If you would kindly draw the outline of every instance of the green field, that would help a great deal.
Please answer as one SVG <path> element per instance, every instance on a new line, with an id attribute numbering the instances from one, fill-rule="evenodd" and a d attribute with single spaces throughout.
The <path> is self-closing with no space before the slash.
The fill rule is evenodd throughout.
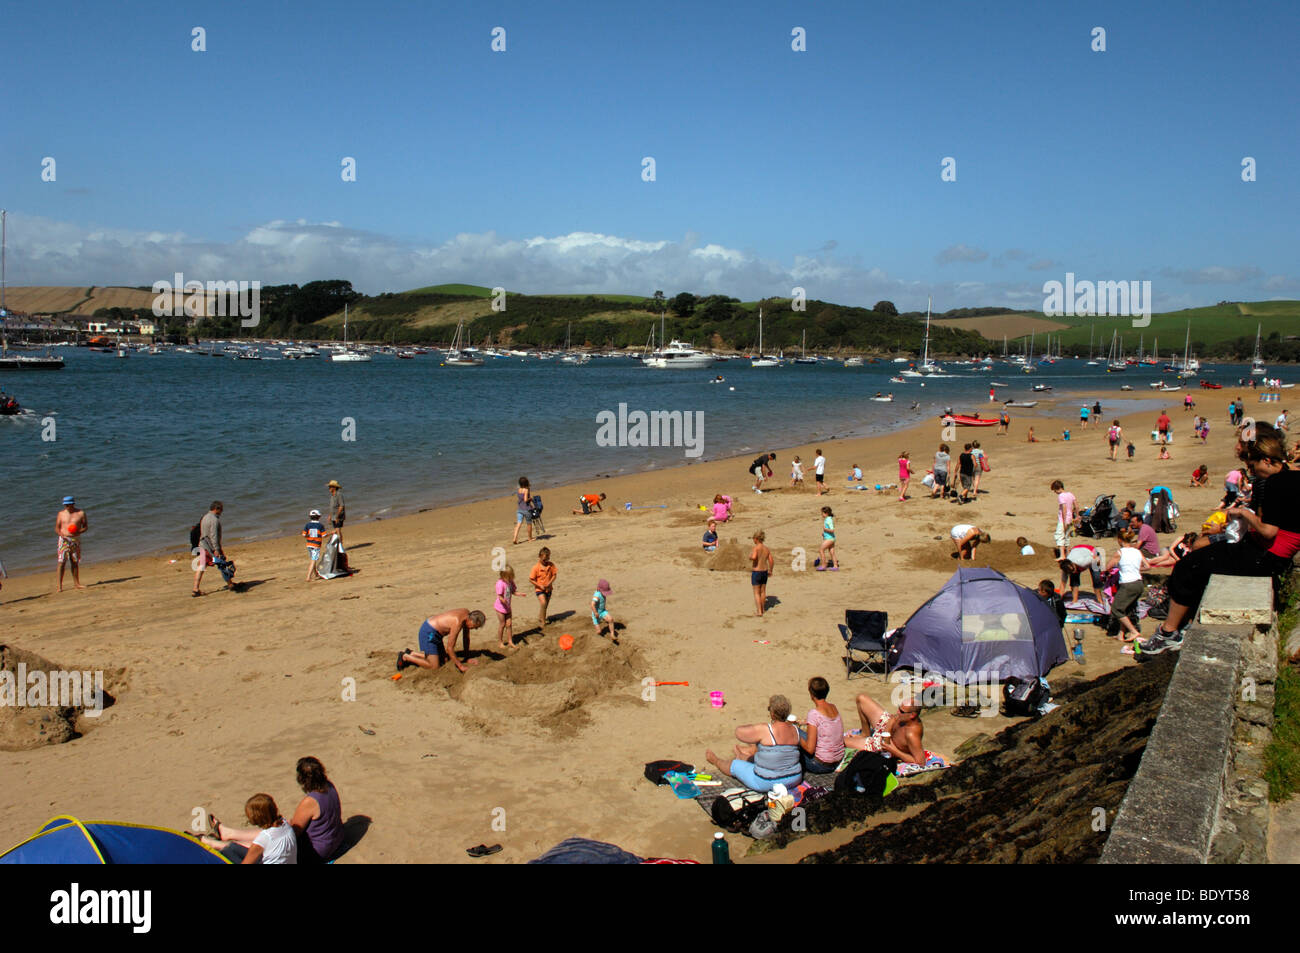
<path id="1" fill-rule="evenodd" d="M 1248 337 L 1252 349 L 1257 326 L 1266 341 L 1274 332 L 1281 338 L 1300 333 L 1300 301 L 1271 301 L 1267 302 L 1222 304 L 1151 315 L 1151 324 L 1144 328 L 1133 328 L 1131 317 L 1099 317 L 1092 319 L 1065 317 L 1051 319 L 1070 324 L 1071 328 L 1059 333 L 1064 351 L 1086 352 L 1089 343 L 1090 327 L 1095 329 L 1095 346 L 1104 350 L 1115 331 L 1122 335 L 1126 352 L 1133 353 L 1141 340 L 1148 354 L 1158 344 L 1161 354 L 1182 354 L 1189 326 L 1192 348 L 1200 353 Z"/>
<path id="2" fill-rule="evenodd" d="M 486 287 L 466 284 L 450 283 L 414 289 L 400 293 L 406 295 L 412 295 L 431 294 L 482 297 L 491 297 L 492 289 Z"/>

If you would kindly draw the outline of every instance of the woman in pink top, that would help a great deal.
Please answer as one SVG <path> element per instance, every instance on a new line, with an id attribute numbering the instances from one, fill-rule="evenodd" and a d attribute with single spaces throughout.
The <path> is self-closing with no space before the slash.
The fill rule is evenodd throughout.
<path id="1" fill-rule="evenodd" d="M 829 684 L 823 677 L 813 677 L 809 682 L 809 693 L 815 707 L 809 711 L 806 724 L 800 731 L 800 752 L 805 772 L 823 774 L 834 772 L 841 762 L 845 752 L 843 723 L 837 708 L 826 700 L 829 693 Z"/>
<path id="2" fill-rule="evenodd" d="M 910 467 L 909 452 L 904 451 L 898 460 L 900 493 L 899 502 L 905 501 L 908 487 L 910 482 L 911 472 Z"/>
<path id="3" fill-rule="evenodd" d="M 725 522 L 731 517 L 732 497 L 719 494 L 714 496 L 713 505 L 713 519 L 718 522 Z"/>
<path id="4" fill-rule="evenodd" d="M 499 619 L 499 640 L 502 648 L 514 648 L 513 640 L 511 599 L 516 590 L 516 585 L 514 579 L 515 574 L 512 567 L 506 566 L 499 574 L 499 579 L 495 586 L 496 598 L 493 608 Z"/>

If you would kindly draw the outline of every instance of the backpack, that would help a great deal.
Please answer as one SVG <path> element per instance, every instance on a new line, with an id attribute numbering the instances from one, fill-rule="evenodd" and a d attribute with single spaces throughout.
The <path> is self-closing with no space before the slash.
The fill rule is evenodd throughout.
<path id="1" fill-rule="evenodd" d="M 199 546 L 201 535 L 200 523 L 196 523 L 191 528 L 189 538 L 191 551 L 196 550 Z"/>
<path id="2" fill-rule="evenodd" d="M 1041 679 L 1024 680 L 1010 677 L 1004 685 L 1003 692 L 1003 712 L 1010 717 L 1038 715 L 1041 706 L 1048 701 L 1050 694 Z"/>
<path id="3" fill-rule="evenodd" d="M 885 795 L 887 778 L 893 774 L 893 760 L 891 756 L 881 752 L 860 751 L 836 777 L 834 787 L 836 794 L 880 796 Z"/>
<path id="4" fill-rule="evenodd" d="M 661 760 L 645 764 L 644 774 L 647 779 L 657 785 L 663 785 L 668 783 L 665 775 L 672 772 L 687 774 L 694 774 L 695 769 L 692 765 L 676 760 Z"/>
<path id="5" fill-rule="evenodd" d="M 543 510 L 543 503 L 540 497 L 534 494 L 530 497 L 529 510 L 529 515 L 531 519 L 537 519 L 541 514 Z"/>

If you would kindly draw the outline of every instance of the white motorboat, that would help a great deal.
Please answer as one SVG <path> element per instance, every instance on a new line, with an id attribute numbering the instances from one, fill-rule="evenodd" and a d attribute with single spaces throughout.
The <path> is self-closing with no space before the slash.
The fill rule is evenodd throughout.
<path id="1" fill-rule="evenodd" d="M 644 366 L 659 369 L 699 369 L 712 366 L 714 359 L 711 354 L 694 349 L 691 345 L 674 339 L 664 346 L 650 354 L 643 362 Z"/>

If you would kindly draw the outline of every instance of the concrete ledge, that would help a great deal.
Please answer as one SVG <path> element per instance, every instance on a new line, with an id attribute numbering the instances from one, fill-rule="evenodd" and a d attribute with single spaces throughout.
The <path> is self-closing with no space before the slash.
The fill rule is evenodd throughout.
<path id="1" fill-rule="evenodd" d="M 1206 863 L 1209 858 L 1231 759 L 1231 745 L 1236 722 L 1235 704 L 1243 658 L 1242 647 L 1244 631 L 1229 632 L 1194 626 L 1187 631 L 1177 664 L 1140 765 L 1123 800 L 1099 862 L 1117 864 L 1156 863 Z"/>
<path id="2" fill-rule="evenodd" d="M 1271 577 L 1245 577 L 1212 575 L 1202 597 L 1198 620 L 1205 625 L 1232 625 L 1243 624 L 1270 625 L 1273 621 L 1273 594 Z"/>

